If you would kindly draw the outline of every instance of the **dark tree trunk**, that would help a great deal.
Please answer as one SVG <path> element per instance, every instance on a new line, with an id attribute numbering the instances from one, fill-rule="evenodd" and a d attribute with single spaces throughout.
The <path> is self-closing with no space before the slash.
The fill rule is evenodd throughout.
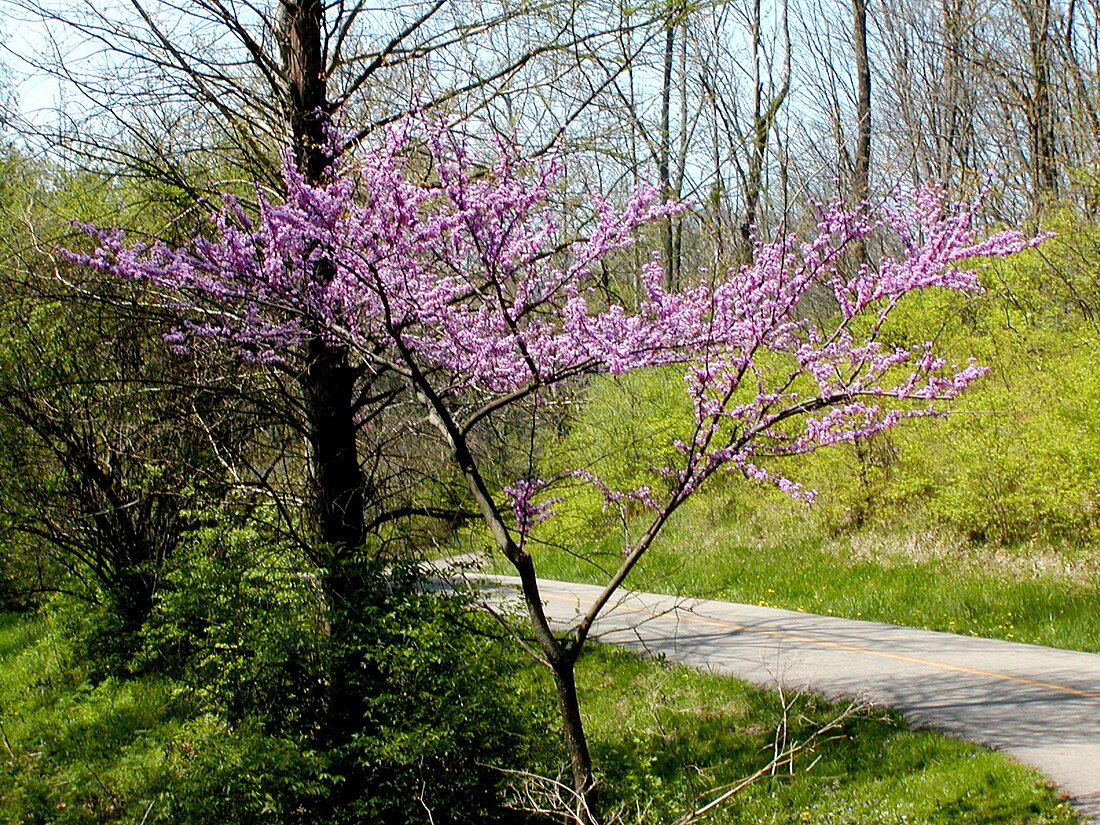
<path id="1" fill-rule="evenodd" d="M 327 71 L 323 28 L 325 4 L 320 0 L 278 0 L 281 4 L 283 57 L 287 84 L 287 113 L 293 136 L 293 147 L 299 168 L 311 183 L 321 182 L 330 161 L 326 146 L 326 126 L 332 109 L 327 97 Z"/>
<path id="2" fill-rule="evenodd" d="M 1051 74 L 1051 8 L 1049 0 L 1039 0 L 1021 5 L 1027 24 L 1032 87 L 1025 101 L 1025 107 L 1032 167 L 1031 174 L 1038 208 L 1057 196 L 1059 180 L 1055 131 Z"/>
<path id="3" fill-rule="evenodd" d="M 329 344 L 317 336 L 308 342 L 306 352 L 306 368 L 301 377 L 301 389 L 308 419 L 307 430 L 310 452 L 309 457 L 316 537 L 320 543 L 342 554 L 360 548 L 365 538 L 363 477 L 360 469 L 354 415 L 356 375 L 343 348 Z"/>
<path id="4" fill-rule="evenodd" d="M 327 803 L 338 811 L 362 792 L 356 761 L 348 751 L 365 722 L 367 693 L 376 688 L 362 659 L 366 607 L 371 583 L 363 566 L 362 547 L 366 538 L 364 481 L 359 458 L 356 401 L 357 372 L 350 362 L 347 348 L 327 340 L 319 324 L 304 348 L 304 368 L 298 379 L 305 417 L 311 502 L 309 517 L 313 534 L 315 560 L 323 570 L 320 579 L 330 646 L 324 706 L 317 736 L 320 746 L 338 755 L 343 779 Z M 280 30 L 287 94 L 285 102 L 297 167 L 309 183 L 324 183 L 333 159 L 328 124 L 332 109 L 328 96 L 323 0 L 281 0 Z M 324 284 L 333 277 L 328 264 L 320 260 L 311 277 Z"/>
<path id="5" fill-rule="evenodd" d="M 562 720 L 564 739 L 570 763 L 576 797 L 574 813 L 579 822 L 586 823 L 595 822 L 592 762 L 581 717 L 575 679 L 575 666 L 576 656 L 569 651 L 561 659 L 551 665 L 558 699 L 559 711 Z"/>
<path id="6" fill-rule="evenodd" d="M 306 416 L 315 539 L 338 560 L 361 546 L 365 538 L 364 496 L 354 416 L 356 379 L 345 348 L 328 343 L 319 330 L 306 346 L 305 367 L 300 379 Z M 327 129 L 331 106 L 327 96 L 327 72 L 323 25 L 325 5 L 321 0 L 280 0 L 282 45 L 287 89 L 286 105 L 297 166 L 310 183 L 322 183 L 332 160 Z M 331 276 L 321 268 L 313 276 L 322 282 Z M 339 576 L 339 571 L 330 569 L 330 575 Z"/>

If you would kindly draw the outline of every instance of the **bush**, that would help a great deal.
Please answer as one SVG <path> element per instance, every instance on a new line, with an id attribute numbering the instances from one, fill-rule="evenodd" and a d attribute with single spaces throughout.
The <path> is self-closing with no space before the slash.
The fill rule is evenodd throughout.
<path id="1" fill-rule="evenodd" d="M 358 606 L 357 631 L 334 641 L 332 679 L 343 683 L 341 688 L 363 698 L 361 720 L 347 719 L 352 728 L 333 755 L 332 772 L 339 776 L 337 823 L 409 823 L 433 820 L 436 824 L 514 821 L 502 808 L 503 768 L 518 766 L 528 713 L 510 682 L 517 663 L 486 615 L 468 612 L 459 600 L 417 593 L 415 577 L 394 573 L 368 604 Z"/>
<path id="2" fill-rule="evenodd" d="M 317 811 L 325 809 L 331 789 L 331 776 L 326 773 L 328 759 L 305 743 L 267 733 L 252 722 L 234 728 L 210 715 L 192 722 L 174 743 L 178 774 L 150 821 L 196 825 L 266 825 L 270 823 L 315 823 Z"/>
<path id="3" fill-rule="evenodd" d="M 302 736 L 316 726 L 324 679 L 323 620 L 315 575 L 297 552 L 271 544 L 253 529 L 212 529 L 195 535 L 160 588 L 158 602 L 143 632 L 144 644 L 134 670 L 167 674 L 190 688 L 208 708 L 234 725 L 247 720 L 276 735 Z"/>
<path id="4" fill-rule="evenodd" d="M 675 438 L 687 438 L 693 418 L 681 369 L 673 367 L 641 371 L 622 376 L 598 376 L 593 378 L 561 436 L 546 444 L 537 471 L 545 478 L 553 478 L 565 468 L 583 468 L 595 474 L 612 489 L 626 491 L 646 486 L 656 491 L 670 482 L 649 468 L 674 463 L 678 454 L 671 444 Z M 590 485 L 565 476 L 548 494 L 563 499 L 555 509 L 561 517 L 549 520 L 537 535 L 541 540 L 577 549 L 588 541 L 616 544 L 615 539 L 636 512 L 628 502 L 624 511 L 604 505 L 603 497 Z M 618 546 L 603 548 L 618 553 Z"/>
<path id="5" fill-rule="evenodd" d="M 184 563 L 171 575 L 146 630 L 141 669 L 171 673 L 225 729 L 189 762 L 175 807 L 214 793 L 239 800 L 212 818 L 180 821 L 229 822 L 276 821 L 422 823 L 429 808 L 436 823 L 491 822 L 501 818 L 500 790 L 505 776 L 497 767 L 515 764 L 523 721 L 509 678 L 513 666 L 482 615 L 469 612 L 461 601 L 420 593 L 414 571 L 385 570 L 367 560 L 358 565 L 355 604 L 328 604 L 323 572 L 306 570 L 295 551 L 266 549 L 253 532 L 211 533 L 188 552 Z M 241 818 L 226 818 L 235 809 Z"/>
<path id="6" fill-rule="evenodd" d="M 1080 347 L 1076 340 L 1048 331 L 1032 330 L 1013 335 L 999 334 L 990 375 L 957 401 L 948 417 L 911 423 L 869 440 L 817 454 L 804 460 L 799 478 L 819 491 L 821 516 L 836 530 L 902 522 L 933 524 L 976 540 L 1010 545 L 1033 540 L 1094 541 L 1098 527 L 1100 459 L 1100 387 L 1093 377 L 1092 347 Z"/>
<path id="7" fill-rule="evenodd" d="M 144 637 L 144 647 L 130 676 L 88 681 L 88 665 L 66 637 L 81 615 L 98 627 L 93 614 L 75 608 L 43 624 L 34 639 L 10 631 L 3 668 L 6 731 L 14 752 L 0 778 L 0 821 L 66 823 L 179 822 L 230 825 L 260 823 L 425 823 L 474 823 L 516 820 L 503 806 L 504 768 L 522 766 L 529 736 L 543 736 L 513 675 L 522 665 L 514 649 L 497 638 L 491 620 L 458 601 L 418 592 L 416 575 L 370 568 L 364 602 L 353 606 L 354 626 L 345 621 L 340 635 L 322 633 L 315 580 L 286 573 L 294 554 L 261 550 L 251 534 L 211 535 L 171 574 Z"/>

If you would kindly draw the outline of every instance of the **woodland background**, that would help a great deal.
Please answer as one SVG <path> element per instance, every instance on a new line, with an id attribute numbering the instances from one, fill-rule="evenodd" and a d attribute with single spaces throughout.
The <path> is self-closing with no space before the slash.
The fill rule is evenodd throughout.
<path id="1" fill-rule="evenodd" d="M 317 151 L 321 110 L 347 135 L 349 155 L 408 113 L 428 111 L 477 144 L 503 136 L 535 155 L 557 152 L 567 161 L 558 192 L 565 235 L 583 235 L 593 193 L 617 202 L 646 180 L 690 208 L 655 224 L 619 266 L 596 273 L 601 290 L 626 302 L 639 291 L 640 263 L 659 250 L 669 287 L 750 261 L 753 241 L 810 229 L 820 202 L 876 202 L 895 189 L 938 180 L 963 201 L 987 186 L 986 227 L 1054 231 L 1045 245 L 983 270 L 984 295 L 924 295 L 901 308 L 890 333 L 900 344 L 930 340 L 961 360 L 971 355 L 992 368 L 946 415 L 804 458 L 782 470 L 819 494 L 813 508 L 733 477 L 686 508 L 630 586 L 731 598 L 1096 650 L 1097 529 L 1100 525 L 1100 384 L 1094 363 L 1100 291 L 1100 4 L 1075 0 L 884 0 L 692 3 L 411 2 L 383 9 L 352 2 L 53 3 L 5 0 L 4 107 L 0 130 L 0 341 L 0 600 L 5 618 L 0 816 L 10 822 L 516 822 L 516 808 L 553 808 L 526 780 L 561 771 L 545 689 L 496 623 L 460 604 L 419 596 L 416 561 L 486 548 L 460 484 L 414 417 L 398 432 L 362 422 L 348 437 L 356 460 L 337 478 L 317 473 L 319 455 L 346 456 L 325 425 L 322 374 L 341 375 L 346 365 L 310 355 L 291 369 L 253 364 L 210 348 L 177 355 L 162 341 L 173 312 L 153 287 L 119 281 L 71 263 L 58 248 L 88 248 L 84 222 L 178 245 L 207 231 L 218 193 L 281 192 L 280 151 Z M 789 706 L 738 698 L 736 758 L 683 785 L 692 751 L 720 736 L 713 727 L 677 737 L 611 720 L 603 743 L 607 810 L 626 820 L 665 821 L 690 809 L 702 789 L 751 772 Z M 674 369 L 595 379 L 562 396 L 556 429 L 539 433 L 539 455 L 565 455 L 626 487 L 683 411 Z M 584 578 L 617 553 L 631 514 L 609 514 L 594 494 L 565 499 L 535 554 L 542 574 Z M 658 680 L 653 695 L 680 696 L 659 668 L 643 678 L 608 651 L 597 651 L 586 679 L 602 697 L 634 678 Z M 842 800 L 818 821 L 885 821 L 912 813 L 903 791 L 888 812 L 881 788 Z M 767 790 L 730 814 L 730 821 L 795 821 L 822 791 L 796 790 L 793 803 L 768 802 Z M 502 418 L 478 447 L 507 469 L 525 461 L 522 423 Z M 556 529 L 584 539 L 584 558 L 558 551 Z M 623 710 L 606 711 L 665 723 L 681 709 Z M 343 710 L 333 685 L 357 698 L 354 716 Z M 852 742 L 895 736 L 851 729 Z M 336 509 L 362 513 L 356 524 L 333 518 Z"/>

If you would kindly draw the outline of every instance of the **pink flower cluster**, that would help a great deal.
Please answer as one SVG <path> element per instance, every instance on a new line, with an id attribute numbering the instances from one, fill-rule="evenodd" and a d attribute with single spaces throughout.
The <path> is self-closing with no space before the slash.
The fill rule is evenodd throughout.
<path id="1" fill-rule="evenodd" d="M 511 485 L 505 486 L 502 491 L 511 502 L 519 541 L 521 546 L 533 526 L 545 521 L 553 515 L 553 506 L 562 500 L 557 498 L 535 502 L 534 496 L 546 486 L 544 481 L 538 480 L 519 479 Z"/>
<path id="2" fill-rule="evenodd" d="M 462 141 L 436 124 L 412 120 L 394 128 L 352 168 L 334 169 L 328 183 L 312 187 L 284 158 L 285 199 L 277 203 L 261 195 L 255 218 L 228 197 L 208 236 L 181 248 L 130 243 L 118 232 L 93 232 L 100 248 L 75 259 L 118 276 L 150 282 L 172 293 L 181 321 L 166 338 L 176 348 L 209 339 L 255 362 L 277 362 L 311 336 L 349 346 L 369 369 L 387 370 L 459 409 L 493 409 L 577 376 L 683 363 L 695 418 L 690 437 L 678 441 L 679 464 L 653 470 L 672 482 L 673 499 L 682 500 L 717 469 L 726 468 L 778 484 L 793 495 L 809 495 L 791 481 L 770 476 L 758 463 L 764 457 L 797 453 L 874 434 L 909 416 L 932 414 L 932 402 L 953 398 L 984 371 L 976 365 L 950 366 L 934 355 L 931 343 L 908 349 L 884 345 L 882 324 L 905 294 L 931 287 L 972 292 L 981 286 L 967 259 L 1011 254 L 1039 241 L 1010 230 L 979 239 L 972 228 L 979 203 L 949 204 L 942 190 L 930 186 L 897 198 L 872 215 L 834 205 L 823 208 L 815 236 L 757 243 L 753 263 L 719 276 L 705 276 L 678 292 L 663 290 L 660 260 L 652 259 L 642 270 L 643 293 L 631 305 L 611 303 L 593 286 L 592 267 L 633 243 L 640 226 L 686 208 L 660 202 L 654 189 L 642 188 L 620 208 L 596 198 L 591 204 L 594 224 L 586 239 L 564 244 L 552 204 L 560 164 L 529 162 L 503 144 L 489 164 L 479 161 Z M 531 498 L 538 487 L 519 481 L 508 490 L 521 534 L 546 514 Z M 846 251 L 871 234 L 899 252 L 872 265 L 854 266 Z M 831 294 L 836 307 L 824 323 L 806 312 L 810 289 Z M 628 497 L 661 508 L 648 492 L 613 492 L 592 478 L 610 499 Z M 893 401 L 918 402 L 904 410 Z"/>

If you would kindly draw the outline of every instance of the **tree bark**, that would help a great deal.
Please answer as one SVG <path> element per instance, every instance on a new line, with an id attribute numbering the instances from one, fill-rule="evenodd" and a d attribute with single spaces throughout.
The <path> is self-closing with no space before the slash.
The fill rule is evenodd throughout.
<path id="1" fill-rule="evenodd" d="M 754 0 L 752 8 L 752 20 L 753 122 L 744 196 L 745 200 L 745 218 L 740 227 L 744 261 L 751 264 L 755 253 L 753 241 L 758 222 L 761 197 L 764 191 L 764 168 L 770 134 L 777 115 L 785 100 L 789 89 L 790 61 L 790 39 L 784 36 L 783 86 L 768 99 L 766 109 L 764 103 L 764 85 L 761 62 L 763 48 L 761 37 L 762 14 L 760 0 Z M 783 25 L 785 33 L 787 9 L 785 1 L 782 5 Z"/>
<path id="2" fill-rule="evenodd" d="M 1057 160 L 1053 108 L 1051 54 L 1051 0 L 1021 3 L 1020 10 L 1025 19 L 1028 32 L 1028 48 L 1031 72 L 1031 89 L 1025 100 L 1025 109 L 1031 158 L 1031 175 L 1038 208 L 1057 196 L 1059 187 L 1059 172 Z"/>
<path id="3" fill-rule="evenodd" d="M 552 671 L 557 694 L 560 714 L 563 725 L 563 732 L 573 778 L 576 807 L 574 813 L 579 823 L 595 823 L 593 790 L 594 782 L 591 759 L 579 707 L 575 678 L 575 656 L 569 651 L 560 662 L 552 662 Z"/>
<path id="4" fill-rule="evenodd" d="M 663 82 L 661 98 L 660 143 L 658 154 L 658 175 L 664 198 L 672 198 L 673 191 L 671 173 L 671 95 L 675 45 L 675 33 L 676 25 L 675 10 L 670 8 L 669 17 L 666 27 L 663 60 Z M 674 289 L 678 282 L 677 262 L 674 233 L 674 220 L 672 216 L 667 216 L 661 224 L 662 245 L 665 259 L 665 289 Z"/>
<path id="5" fill-rule="evenodd" d="M 339 755 L 353 745 L 366 715 L 366 694 L 371 688 L 363 682 L 364 609 L 371 594 L 365 589 L 373 585 L 362 567 L 361 550 L 366 539 L 364 478 L 360 465 L 356 411 L 357 370 L 351 365 L 347 348 L 327 340 L 319 321 L 305 345 L 299 384 L 305 418 L 312 536 L 314 561 L 322 568 L 320 582 L 324 599 L 324 619 L 330 643 L 325 696 L 316 737 L 323 748 Z M 335 148 L 328 130 L 332 107 L 329 101 L 324 30 L 324 4 L 322 0 L 279 0 L 281 44 L 287 90 L 284 103 L 297 168 L 310 184 L 321 184 L 329 174 Z M 336 811 L 351 803 L 362 790 L 355 758 L 343 753 L 338 761 L 345 776 L 327 803 Z M 324 284 L 332 279 L 331 265 L 321 259 L 310 274 L 315 283 Z"/>
<path id="6" fill-rule="evenodd" d="M 316 539 L 322 544 L 342 554 L 360 547 L 365 539 L 365 502 L 363 478 L 360 468 L 354 412 L 356 377 L 345 349 L 326 343 L 318 336 L 310 339 L 306 347 L 306 367 L 300 380 L 306 414 L 310 469 Z"/>
<path id="7" fill-rule="evenodd" d="M 852 200 L 857 205 L 865 201 L 869 193 L 869 181 L 872 129 L 871 114 L 871 79 L 867 38 L 867 0 L 852 0 L 853 20 L 853 43 L 855 59 L 857 101 L 856 106 L 856 143 L 853 161 Z"/>
<path id="8" fill-rule="evenodd" d="M 356 377 L 345 348 L 327 343 L 318 329 L 307 345 L 300 384 L 305 404 L 315 539 L 337 560 L 362 545 L 365 539 L 365 501 L 354 417 Z M 297 167 L 310 184 L 322 183 L 332 162 L 328 121 L 332 109 L 328 96 L 324 29 L 324 0 L 280 0 L 281 43 L 287 89 L 285 104 Z M 313 277 L 322 282 L 332 277 L 319 263 Z M 339 575 L 338 571 L 330 570 L 329 575 Z"/>

